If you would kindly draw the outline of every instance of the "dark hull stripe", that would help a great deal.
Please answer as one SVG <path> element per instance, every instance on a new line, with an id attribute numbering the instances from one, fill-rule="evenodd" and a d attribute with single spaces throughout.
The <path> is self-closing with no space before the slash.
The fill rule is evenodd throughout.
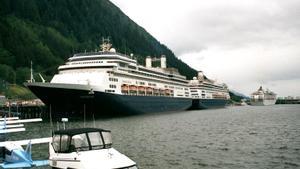
<path id="1" fill-rule="evenodd" d="M 193 102 L 191 107 L 190 110 L 209 109 L 212 108 L 221 108 L 225 107 L 228 101 L 224 99 L 193 99 Z"/>
<path id="2" fill-rule="evenodd" d="M 119 115 L 142 114 L 140 113 L 156 112 L 179 111 L 186 110 L 191 107 L 192 103 L 192 99 L 188 98 L 180 98 L 157 96 L 144 96 L 122 95 L 113 94 L 101 92 L 94 91 L 93 95 L 88 93 L 91 91 L 83 90 L 79 90 L 59 88 L 52 88 L 48 86 L 35 86 L 32 84 L 27 86 L 34 94 L 44 102 L 47 106 L 51 105 L 52 111 L 56 112 L 57 114 L 66 115 L 65 113 L 76 115 L 83 114 L 84 110 L 88 113 L 94 113 L 95 116 L 108 115 L 108 116 Z"/>

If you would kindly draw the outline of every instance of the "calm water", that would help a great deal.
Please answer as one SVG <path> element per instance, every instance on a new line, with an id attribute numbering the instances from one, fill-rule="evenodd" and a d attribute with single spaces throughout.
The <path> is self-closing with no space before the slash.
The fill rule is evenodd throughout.
<path id="1" fill-rule="evenodd" d="M 118 151 L 125 154 L 135 161 L 143 169 L 163 169 L 170 168 L 174 169 L 225 168 L 231 169 L 238 168 L 259 168 L 263 169 L 268 168 L 300 168 L 300 105 L 275 105 L 273 106 L 255 107 L 251 106 L 235 107 L 229 107 L 225 109 L 192 111 L 158 114 L 151 114 L 128 117 L 96 120 L 95 125 L 100 128 L 108 129 L 112 131 L 114 146 Z M 24 139 L 32 137 L 37 138 L 37 137 L 50 136 L 50 124 L 45 123 L 34 123 L 26 125 L 27 131 L 22 133 L 9 135 L 13 139 Z M 33 145 L 34 158 L 48 157 L 47 146 Z M 78 127 L 83 127 L 83 122 L 68 122 L 67 128 Z M 86 126 L 93 127 L 94 122 L 87 122 Z"/>

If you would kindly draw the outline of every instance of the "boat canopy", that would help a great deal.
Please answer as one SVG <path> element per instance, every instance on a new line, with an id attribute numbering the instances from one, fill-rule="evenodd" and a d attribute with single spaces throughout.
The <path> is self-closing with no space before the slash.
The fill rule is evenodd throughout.
<path id="1" fill-rule="evenodd" d="M 95 128 L 80 128 L 76 129 L 71 129 L 55 131 L 53 137 L 52 144 L 55 152 L 58 153 L 68 153 L 82 151 L 88 151 L 93 150 L 106 149 L 111 148 L 112 144 L 111 132 L 108 130 L 101 129 Z"/>
<path id="2" fill-rule="evenodd" d="M 60 130 L 54 131 L 54 134 L 57 135 L 67 135 L 71 136 L 84 133 L 91 132 L 111 132 L 111 131 L 103 129 L 97 128 L 73 128 L 75 129 L 70 129 Z"/>

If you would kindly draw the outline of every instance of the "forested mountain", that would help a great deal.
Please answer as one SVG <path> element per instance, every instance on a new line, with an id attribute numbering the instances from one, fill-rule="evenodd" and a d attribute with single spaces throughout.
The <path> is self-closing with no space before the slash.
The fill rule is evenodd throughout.
<path id="1" fill-rule="evenodd" d="M 99 49 L 99 45 L 103 37 L 110 37 L 113 46 L 120 53 L 133 53 L 137 56 L 139 64 L 144 64 L 144 58 L 149 55 L 158 57 L 163 54 L 167 56 L 167 65 L 170 67 L 177 67 L 179 71 L 191 79 L 197 72 L 175 57 L 174 53 L 164 45 L 159 42 L 144 29 L 135 23 L 128 17 L 117 7 L 108 0 L 0 0 L 0 79 L 4 80 L 8 82 L 21 84 L 29 78 L 30 62 L 32 61 L 35 72 L 42 73 L 49 80 L 56 71 L 59 64 L 62 64 L 68 57 L 77 52 L 92 51 Z"/>

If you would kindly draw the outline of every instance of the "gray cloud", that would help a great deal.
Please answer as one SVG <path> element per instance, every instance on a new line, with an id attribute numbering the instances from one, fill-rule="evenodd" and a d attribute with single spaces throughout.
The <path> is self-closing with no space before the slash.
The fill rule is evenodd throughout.
<path id="1" fill-rule="evenodd" d="M 180 33 L 175 36 L 170 35 L 166 43 L 170 43 L 178 55 L 184 53 L 188 50 L 201 50 L 204 48 L 208 48 L 212 45 L 221 46 L 225 48 L 238 48 L 253 44 L 280 43 L 295 39 L 298 41 L 300 33 L 300 7 L 300 3 L 296 3 L 293 1 L 267 1 L 270 3 L 265 3 L 260 6 L 256 6 L 261 4 L 260 1 L 256 4 L 251 6 L 241 5 L 221 5 L 209 8 L 204 8 L 200 7 L 189 12 L 186 17 L 177 22 L 181 23 L 177 32 L 189 32 L 187 33 Z M 189 44 L 186 49 L 182 44 Z M 179 35 L 181 41 L 177 41 Z M 178 25 L 173 27 L 178 29 Z"/>
<path id="2" fill-rule="evenodd" d="M 208 73 L 212 78 L 216 78 L 227 83 L 231 87 L 247 94 L 255 90 L 257 85 L 269 85 L 277 90 L 277 92 L 283 95 L 300 95 L 300 87 L 294 84 L 300 84 L 300 6 L 299 0 L 253 0 L 249 1 L 233 0 L 213 0 L 207 1 L 189 0 L 183 1 L 163 0 L 165 1 L 155 0 L 150 1 L 142 0 L 113 0 L 125 13 L 148 31 L 160 41 L 164 43 L 173 50 L 178 57 L 194 68 Z M 293 90 L 289 89 L 293 86 Z"/>

